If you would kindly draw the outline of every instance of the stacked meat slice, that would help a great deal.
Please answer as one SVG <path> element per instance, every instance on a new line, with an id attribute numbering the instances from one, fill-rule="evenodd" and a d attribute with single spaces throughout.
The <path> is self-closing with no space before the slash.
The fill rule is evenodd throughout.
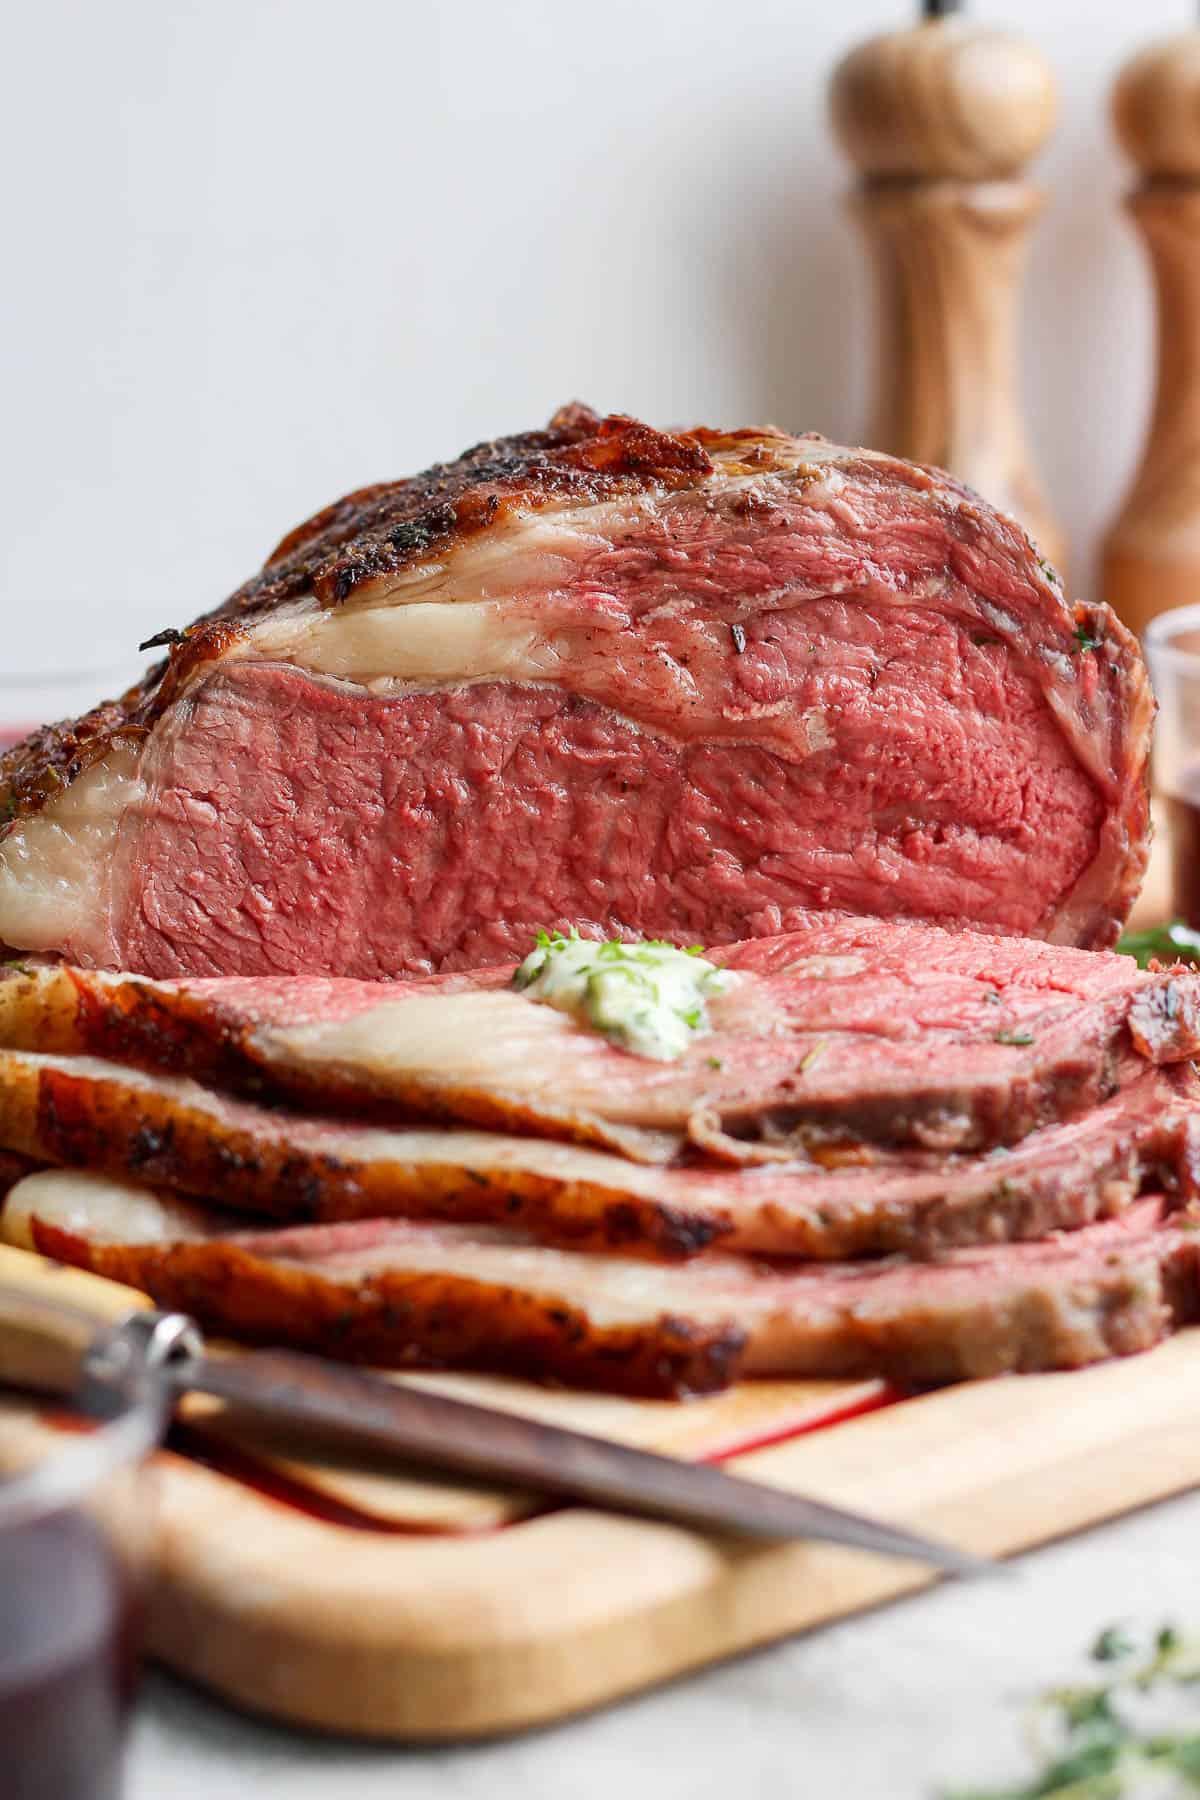
<path id="1" fill-rule="evenodd" d="M 3 1229 L 11 1239 L 131 1282 L 230 1334 L 388 1363 L 434 1362 L 493 1368 L 647 1394 L 707 1390 L 744 1373 L 836 1374 L 875 1370 L 912 1382 L 1081 1364 L 1148 1346 L 1200 1308 L 1191 1208 L 1200 1169 L 1200 1090 L 1189 1060 L 1200 1051 L 1200 974 L 1175 968 L 1142 972 L 1129 957 L 877 919 L 810 913 L 796 931 L 711 952 L 740 978 L 709 1005 L 711 1026 L 678 1061 L 649 1062 L 512 986 L 512 966 L 394 985 L 324 978 L 167 980 L 57 968 L 12 971 L 0 984 L 0 1147 L 13 1158 Z"/>

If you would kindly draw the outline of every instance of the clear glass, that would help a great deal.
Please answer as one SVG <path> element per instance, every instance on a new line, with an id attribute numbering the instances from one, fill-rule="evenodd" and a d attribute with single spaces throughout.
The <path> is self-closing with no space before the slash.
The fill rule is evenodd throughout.
<path id="1" fill-rule="evenodd" d="M 92 1329 L 84 1316 L 0 1284 L 0 1791 L 6 1800 L 119 1800 L 127 1719 L 135 1685 L 144 1584 L 152 1541 L 154 1498 L 150 1457 L 161 1436 L 166 1413 L 161 1383 L 135 1371 L 104 1389 L 106 1422 L 97 1425 L 58 1401 L 35 1398 L 26 1383 L 43 1384 L 66 1326 L 83 1343 Z"/>
<path id="2" fill-rule="evenodd" d="M 101 701 L 118 697 L 136 680 L 143 664 L 133 659 L 123 663 L 39 673 L 0 671 L 0 750 L 18 741 L 43 724 L 79 716 Z"/>
<path id="3" fill-rule="evenodd" d="M 1169 833 L 1172 881 L 1172 916 L 1183 918 L 1192 927 L 1200 930 L 1200 605 L 1191 605 L 1161 614 L 1149 624 L 1145 636 L 1146 654 L 1159 707 L 1155 737 L 1154 776 Z"/>

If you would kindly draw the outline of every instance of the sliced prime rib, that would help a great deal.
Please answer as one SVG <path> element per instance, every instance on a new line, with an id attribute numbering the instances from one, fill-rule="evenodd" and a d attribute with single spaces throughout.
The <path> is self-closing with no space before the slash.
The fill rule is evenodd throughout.
<path id="1" fill-rule="evenodd" d="M 370 979 L 503 962 L 523 953 L 538 926 L 712 943 L 780 932 L 804 909 L 838 909 L 984 927 L 1094 947 L 1113 942 L 1146 863 L 1150 688 L 1134 641 L 1104 606 L 1071 605 L 1021 529 L 943 473 L 773 430 L 665 432 L 573 406 L 542 430 L 488 444 L 412 479 L 359 490 L 302 525 L 227 604 L 170 640 L 170 657 L 121 699 L 41 731 L 0 759 L 0 943 L 155 976 L 326 972 Z"/>
<path id="2" fill-rule="evenodd" d="M 814 1142 L 857 1137 L 955 1152 L 1017 1141 L 1034 1127 L 1086 1111 L 1150 1063 L 1181 1061 L 1200 1052 L 1200 973 L 1182 969 L 1142 971 L 1128 957 L 890 921 L 808 914 L 803 930 L 714 952 L 740 979 L 708 1008 L 713 1029 L 676 1062 L 649 1062 L 510 987 L 511 967 L 396 984 L 301 978 L 231 978 L 164 983 L 57 967 L 13 973 L 0 984 L 0 1045 L 130 1061 L 255 1096 L 396 1119 L 440 1119 L 608 1144 L 639 1160 L 672 1160 L 688 1139 L 727 1161 L 793 1158 Z"/>
<path id="3" fill-rule="evenodd" d="M 0 1223 L 9 1240 L 142 1288 L 159 1302 L 243 1340 L 286 1344 L 378 1363 L 473 1366 L 647 1395 L 712 1390 L 743 1374 L 844 1375 L 868 1371 L 915 1383 L 1076 1366 L 1148 1347 L 1197 1312 L 1197 1238 L 1150 1196 L 1117 1219 L 1032 1243 L 952 1251 L 937 1262 L 774 1263 L 712 1252 L 677 1266 L 542 1247 L 514 1229 L 365 1219 L 352 1224 L 254 1232 L 192 1205 L 94 1176 L 43 1172 L 16 1184 Z"/>
<path id="4" fill-rule="evenodd" d="M 383 1128 L 260 1106 L 206 1089 L 186 1078 L 141 1072 L 91 1058 L 0 1050 L 0 1148 L 42 1163 L 86 1169 L 203 1199 L 218 1193 L 224 1205 L 293 1224 L 387 1217 L 517 1226 L 539 1241 L 667 1258 L 688 1257 L 710 1246 L 823 1260 L 900 1251 L 925 1258 L 957 1245 L 1029 1239 L 1117 1215 L 1143 1189 L 1168 1190 L 1177 1203 L 1200 1195 L 1200 1084 L 1190 1068 L 1146 1072 L 1107 1102 L 1074 1120 L 1040 1129 L 1017 1146 L 981 1157 L 860 1148 L 851 1156 L 743 1169 L 695 1160 L 680 1167 L 654 1167 L 574 1144 L 454 1127 Z"/>

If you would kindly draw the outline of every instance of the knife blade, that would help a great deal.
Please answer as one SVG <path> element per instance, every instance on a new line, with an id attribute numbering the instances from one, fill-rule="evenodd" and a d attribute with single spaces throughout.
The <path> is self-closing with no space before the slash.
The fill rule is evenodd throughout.
<path id="1" fill-rule="evenodd" d="M 712 1464 L 686 1462 L 527 1417 L 392 1382 L 369 1372 L 291 1351 L 251 1351 L 229 1359 L 203 1355 L 168 1371 L 171 1382 L 219 1397 L 245 1413 L 269 1420 L 287 1419 L 372 1449 L 399 1453 L 463 1475 L 505 1480 L 560 1498 L 586 1501 L 623 1511 L 763 1539 L 809 1538 L 917 1561 L 961 1577 L 995 1570 L 999 1565 L 945 1543 L 834 1506 L 726 1473 Z"/>
<path id="2" fill-rule="evenodd" d="M 916 1561 L 957 1576 L 1003 1571 L 1003 1566 L 923 1535 L 723 1471 L 710 1464 L 685 1462 L 512 1413 L 401 1384 L 357 1368 L 288 1350 L 226 1350 L 207 1347 L 195 1323 L 183 1315 L 159 1313 L 135 1290 L 0 1244 L 0 1385 L 72 1397 L 82 1411 L 104 1417 L 141 1379 L 162 1382 L 169 1402 L 191 1391 L 211 1394 L 249 1420 L 297 1425 L 314 1439 L 389 1455 L 469 1477 L 515 1484 L 543 1495 L 760 1539 L 808 1538 Z"/>
<path id="3" fill-rule="evenodd" d="M 994 1571 L 1000 1566 L 946 1543 L 806 1497 L 734 1476 L 710 1464 L 685 1462 L 524 1416 L 389 1381 L 368 1371 L 289 1350 L 252 1350 L 210 1355 L 194 1323 L 180 1315 L 139 1311 L 97 1339 L 85 1358 L 77 1398 L 94 1405 L 105 1383 L 130 1355 L 157 1366 L 174 1396 L 196 1391 L 221 1399 L 244 1416 L 270 1423 L 290 1422 L 337 1443 L 414 1459 L 460 1475 L 514 1483 L 558 1499 L 584 1501 L 625 1512 L 758 1539 L 807 1538 L 920 1562 L 948 1574 L 964 1576 Z"/>

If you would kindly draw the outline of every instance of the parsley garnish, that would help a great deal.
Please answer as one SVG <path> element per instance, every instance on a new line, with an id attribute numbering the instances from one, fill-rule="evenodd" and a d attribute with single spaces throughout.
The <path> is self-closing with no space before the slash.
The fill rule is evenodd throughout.
<path id="1" fill-rule="evenodd" d="M 1026 1030 L 1003 1030 L 993 1035 L 996 1043 L 1018 1047 L 1030 1046 L 1035 1041 L 1032 1033 Z"/>
<path id="2" fill-rule="evenodd" d="M 1046 1745 L 1041 1771 L 1026 1785 L 959 1791 L 946 1800 L 1137 1800 L 1142 1793 L 1180 1794 L 1200 1788 L 1200 1717 L 1196 1717 L 1196 1692 L 1200 1679 L 1200 1643 L 1188 1639 L 1172 1625 L 1164 1625 L 1143 1650 L 1123 1627 L 1111 1626 L 1100 1633 L 1090 1651 L 1091 1661 L 1112 1671 L 1109 1679 L 1055 1687 L 1037 1697 L 1030 1711 L 1030 1736 L 1036 1745 Z M 1153 1692 L 1157 1701 L 1174 1701 L 1179 1720 L 1165 1726 L 1156 1706 L 1153 1724 L 1145 1718 L 1145 1696 Z"/>
<path id="3" fill-rule="evenodd" d="M 1092 635 L 1083 624 L 1076 626 L 1073 634 L 1079 653 L 1096 650 L 1103 644 L 1103 638 Z"/>

